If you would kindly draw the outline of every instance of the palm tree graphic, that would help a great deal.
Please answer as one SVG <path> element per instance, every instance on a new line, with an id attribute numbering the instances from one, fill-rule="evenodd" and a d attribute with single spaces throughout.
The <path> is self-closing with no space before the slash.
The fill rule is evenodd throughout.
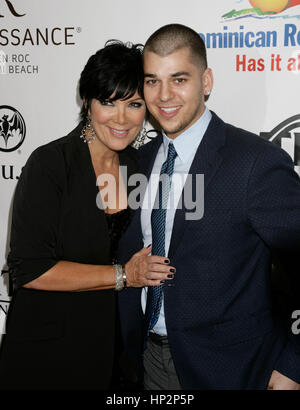
<path id="1" fill-rule="evenodd" d="M 9 9 L 13 16 L 14 15 L 16 17 L 22 17 L 26 15 L 24 14 L 20 14 L 17 12 L 16 11 L 11 1 L 7 0 L 4 0 Z M 4 15 L 0 14 L 0 17 L 4 17 Z"/>

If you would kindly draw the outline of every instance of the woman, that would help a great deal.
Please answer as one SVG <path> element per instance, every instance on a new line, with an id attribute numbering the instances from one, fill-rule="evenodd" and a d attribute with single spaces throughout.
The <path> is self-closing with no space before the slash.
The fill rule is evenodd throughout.
<path id="1" fill-rule="evenodd" d="M 134 287 L 159 285 L 162 280 L 167 280 L 170 268 L 160 256 L 148 256 L 152 247 L 143 249 L 132 257 L 125 266 L 113 265 L 118 239 L 129 223 L 131 212 L 127 202 L 126 183 L 119 174 L 120 165 L 127 166 L 128 177 L 136 171 L 135 151 L 130 145 L 141 131 L 146 109 L 143 99 L 143 75 L 141 49 L 138 45 L 127 45 L 113 40 L 89 59 L 81 75 L 79 89 L 83 103 L 81 113 L 83 121 L 68 135 L 35 150 L 24 168 L 16 190 L 14 202 L 11 238 L 11 251 L 7 259 L 15 290 L 7 319 L 6 334 L 1 347 L 0 368 L 0 389 L 106 389 L 110 386 L 114 361 L 114 348 L 116 321 L 116 290 L 121 290 L 125 285 Z M 116 183 L 116 191 L 112 189 L 113 184 L 96 185 L 97 177 L 105 174 L 111 175 Z"/>

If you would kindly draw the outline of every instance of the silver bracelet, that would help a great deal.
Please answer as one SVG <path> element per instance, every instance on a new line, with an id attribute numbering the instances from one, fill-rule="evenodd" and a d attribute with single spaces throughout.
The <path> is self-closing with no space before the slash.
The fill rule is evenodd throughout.
<path id="1" fill-rule="evenodd" d="M 115 274 L 115 290 L 118 291 L 122 290 L 126 285 L 126 274 L 124 265 L 116 264 L 114 264 Z"/>
<path id="2" fill-rule="evenodd" d="M 122 275 L 124 288 L 128 287 L 127 286 L 127 280 L 125 268 L 125 265 L 122 265 Z"/>

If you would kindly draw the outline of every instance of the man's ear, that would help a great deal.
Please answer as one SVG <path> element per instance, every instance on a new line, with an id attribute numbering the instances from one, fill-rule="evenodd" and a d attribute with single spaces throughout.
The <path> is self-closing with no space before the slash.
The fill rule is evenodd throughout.
<path id="1" fill-rule="evenodd" d="M 213 73 L 211 69 L 209 68 L 207 68 L 204 72 L 202 76 L 202 81 L 203 91 L 205 98 L 205 100 L 207 100 L 212 91 L 214 82 L 213 77 Z"/>

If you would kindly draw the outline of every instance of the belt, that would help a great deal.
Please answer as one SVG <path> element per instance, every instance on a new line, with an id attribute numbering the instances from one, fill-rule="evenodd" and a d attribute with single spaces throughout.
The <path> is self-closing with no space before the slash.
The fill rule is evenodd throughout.
<path id="1" fill-rule="evenodd" d="M 152 332 L 149 332 L 149 338 L 153 343 L 161 346 L 164 345 L 168 344 L 168 338 L 167 336 L 163 336 Z"/>

